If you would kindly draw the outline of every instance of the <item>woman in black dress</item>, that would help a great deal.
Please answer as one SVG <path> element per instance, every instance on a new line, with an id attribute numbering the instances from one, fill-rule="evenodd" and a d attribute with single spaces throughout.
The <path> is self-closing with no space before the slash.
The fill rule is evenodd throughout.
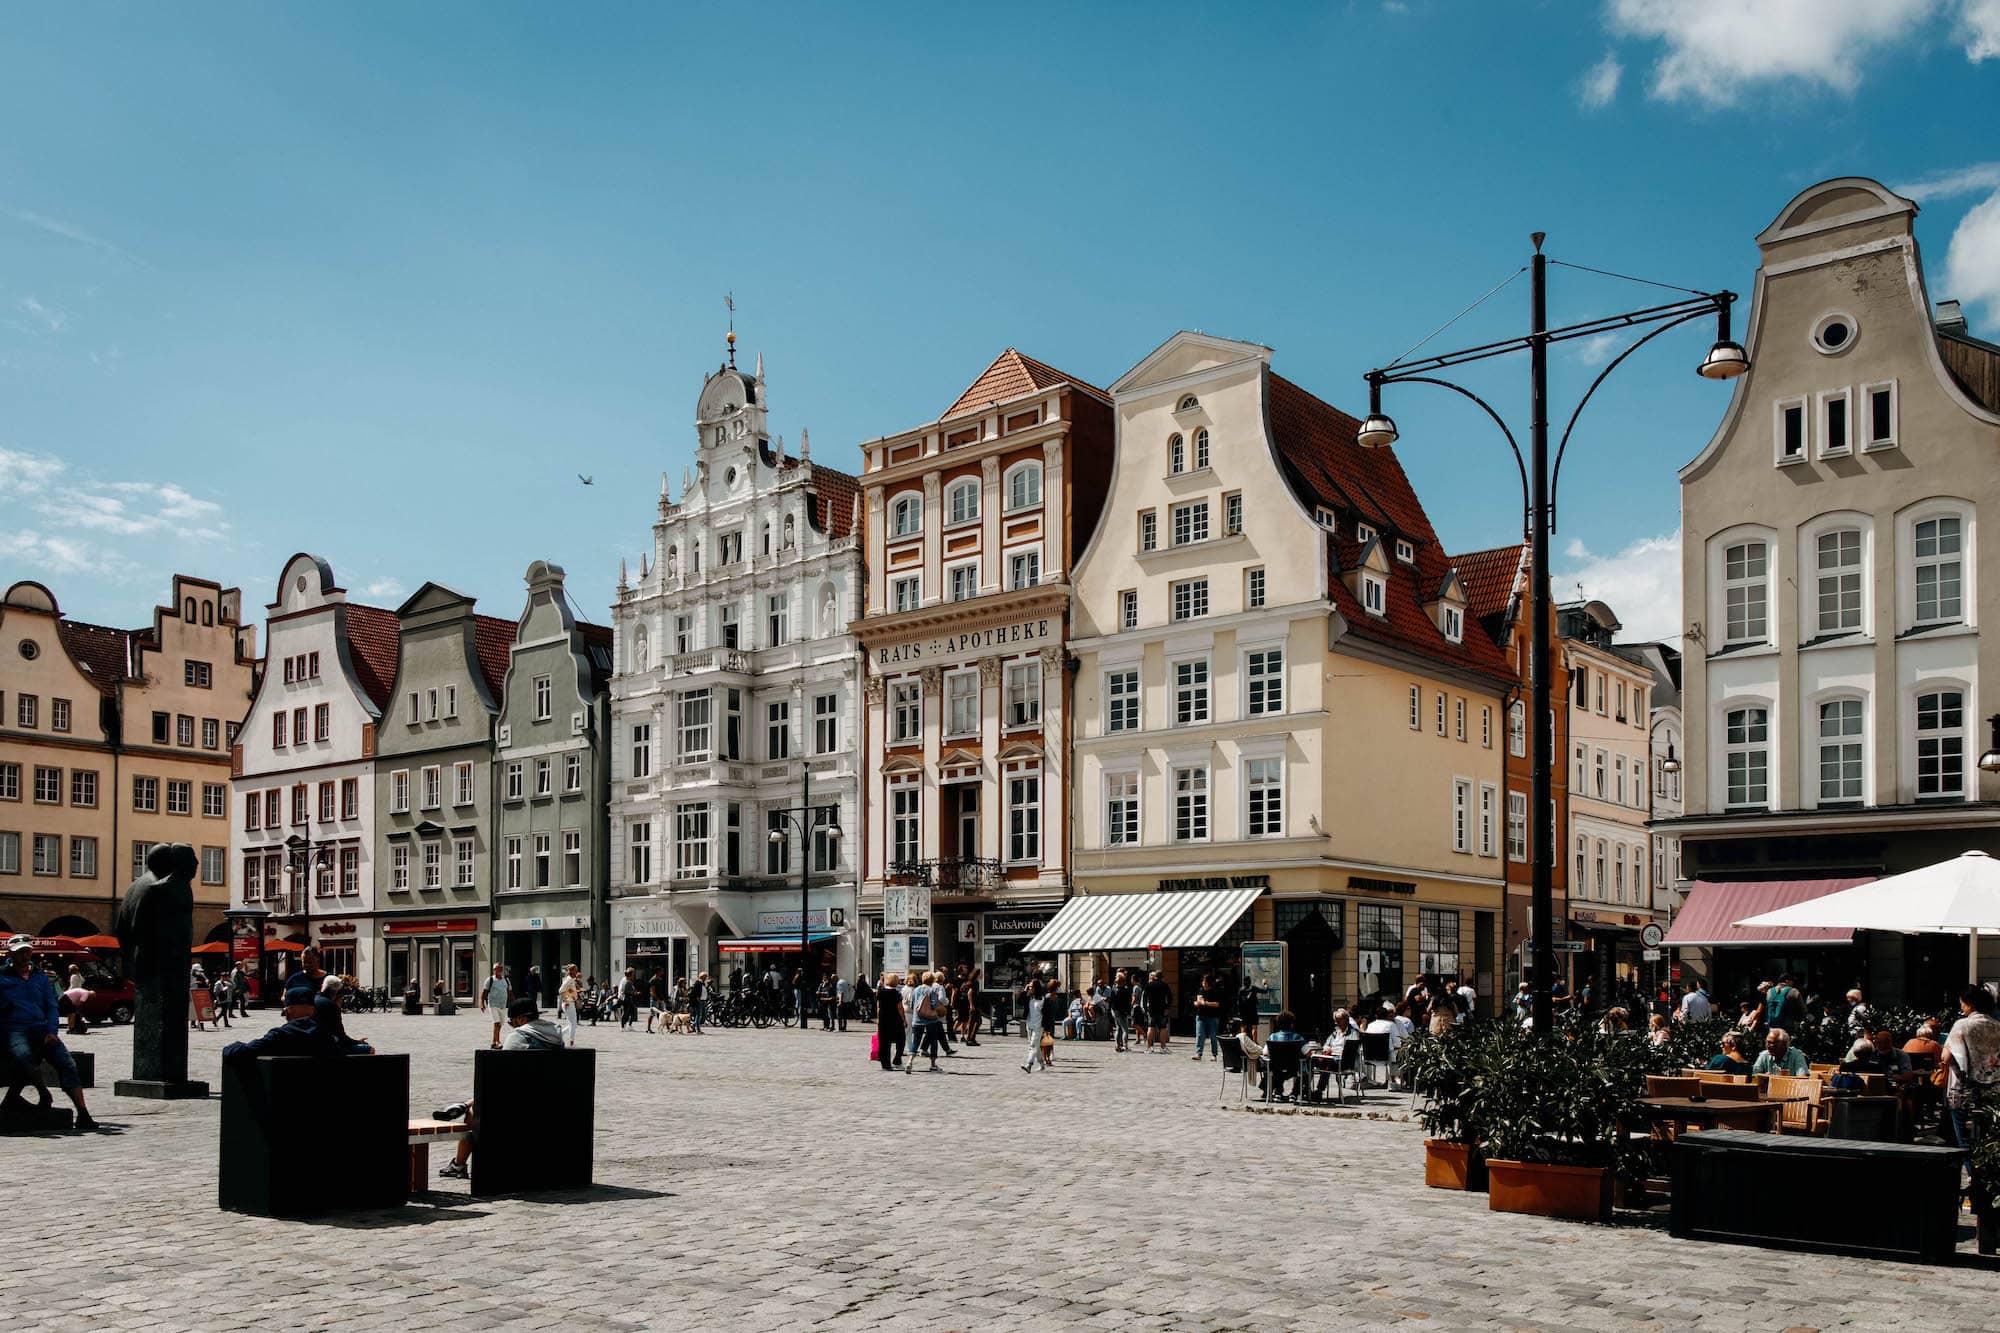
<path id="1" fill-rule="evenodd" d="M 884 974 L 876 991 L 876 1005 L 878 1054 L 880 1065 L 885 1071 L 901 1064 L 904 1056 L 905 1026 L 899 977 L 894 974 Z M 892 1046 L 894 1055 L 892 1064 Z"/>

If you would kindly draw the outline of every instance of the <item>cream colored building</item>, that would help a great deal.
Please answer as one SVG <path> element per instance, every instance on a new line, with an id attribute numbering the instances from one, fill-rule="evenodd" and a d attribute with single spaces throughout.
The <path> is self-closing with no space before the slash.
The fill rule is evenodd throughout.
<path id="1" fill-rule="evenodd" d="M 1077 568 L 1074 643 L 1074 878 L 1080 896 L 1265 890 L 1215 941 L 1169 951 L 1164 960 L 1183 1009 L 1201 970 L 1234 973 L 1242 942 L 1286 940 L 1286 1001 L 1308 1025 L 1323 1026 L 1332 1006 L 1403 989 L 1424 972 L 1462 974 L 1490 1001 L 1504 888 L 1502 713 L 1512 674 L 1498 646 L 1466 616 L 1466 594 L 1392 451 L 1360 449 L 1354 420 L 1269 370 L 1269 348 L 1183 331 L 1157 349 L 1113 385 L 1118 445 L 1106 514 Z M 1145 962 L 1146 939 L 1110 940 L 1086 968 Z"/>
<path id="2" fill-rule="evenodd" d="M 1875 935 L 1748 944 L 1728 924 L 1765 904 L 1747 884 L 1838 882 L 1914 868 L 1974 847 L 2000 853 L 2000 778 L 1980 771 L 2000 649 L 1981 632 L 2000 612 L 2000 580 L 1982 579 L 1982 518 L 2000 513 L 2000 345 L 1972 335 L 1953 301 L 1932 310 L 1912 225 L 1917 207 L 1871 180 L 1851 176 L 1814 185 L 1791 200 L 1757 238 L 1760 254 L 1746 344 L 1751 363 L 1713 437 L 1681 473 L 1684 623 L 1685 815 L 1673 822 L 1692 887 L 1669 941 L 1716 947 L 1716 982 L 1729 991 L 1780 968 L 1802 972 L 1808 989 L 1834 995 L 1859 982 L 1872 1000 L 1932 1004 L 1966 978 L 1963 940 Z M 2000 963 L 1996 940 L 1983 971 Z"/>

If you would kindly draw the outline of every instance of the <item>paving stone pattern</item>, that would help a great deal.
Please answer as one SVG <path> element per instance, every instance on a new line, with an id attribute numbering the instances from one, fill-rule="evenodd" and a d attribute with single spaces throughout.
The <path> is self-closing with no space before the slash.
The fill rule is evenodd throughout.
<path id="1" fill-rule="evenodd" d="M 1219 1066 L 1176 1055 L 1114 1055 L 1106 1045 L 1060 1046 L 1054 1072 L 1021 1073 L 1019 1041 L 993 1039 L 944 1063 L 948 1074 L 885 1074 L 867 1060 L 867 1034 L 773 1029 L 658 1037 L 605 1024 L 583 1034 L 599 1049 L 596 1190 L 584 1195 L 473 1201 L 457 1181 L 402 1211 L 305 1223 L 221 1213 L 214 1204 L 219 1104 L 146 1102 L 95 1095 L 103 1136 L 0 1140 L 0 1244 L 11 1258 L 0 1283 L 13 1328 L 94 1329 L 725 1329 L 772 1333 L 816 1327 L 962 1330 L 1387 1328 L 1576 1330 L 1993 1329 L 2000 1318 L 2000 1271 L 1949 1270 L 1674 1241 L 1659 1222 L 1591 1227 L 1489 1213 L 1485 1198 L 1424 1188 L 1419 1127 L 1406 1122 L 1218 1110 Z M 472 1052 L 486 1031 L 475 1013 L 449 1017 L 357 1016 L 349 1026 L 385 1049 L 413 1054 L 413 1108 L 421 1113 L 469 1093 Z M 111 1072 L 129 1067 L 129 1027 L 77 1038 Z M 219 1087 L 218 1053 L 232 1033 L 193 1036 L 192 1073 Z M 1404 1099 L 1376 1093 L 1376 1107 L 1403 1113 Z"/>

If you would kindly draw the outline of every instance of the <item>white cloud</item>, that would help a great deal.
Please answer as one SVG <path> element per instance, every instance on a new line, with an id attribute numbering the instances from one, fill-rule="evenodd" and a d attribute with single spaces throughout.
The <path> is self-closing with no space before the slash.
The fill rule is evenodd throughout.
<path id="1" fill-rule="evenodd" d="M 1551 587 L 1556 600 L 1566 602 L 1580 596 L 1604 601 L 1622 622 L 1621 639 L 1639 641 L 1673 638 L 1681 633 L 1680 536 L 1678 531 L 1636 540 L 1614 555 L 1599 555 L 1575 540 L 1565 549 L 1563 561 L 1550 572 Z"/>
<path id="2" fill-rule="evenodd" d="M 62 333 L 67 325 L 67 314 L 59 308 L 46 305 L 33 295 L 23 296 L 17 303 L 19 309 L 28 315 L 49 332 L 54 333 Z"/>
<path id="3" fill-rule="evenodd" d="M 398 599 L 406 594 L 405 584 L 393 576 L 382 576 L 371 581 L 362 587 L 361 591 L 364 596 L 380 599 Z"/>
<path id="4" fill-rule="evenodd" d="M 31 211 L 0 206 L 0 215 L 55 236 L 139 263 L 143 263 L 137 256 L 72 224 Z"/>
<path id="5" fill-rule="evenodd" d="M 2000 324 L 2000 189 L 1969 211 L 1954 231 L 1947 250 L 1943 286 L 1938 295 L 1983 305 L 1988 319 Z"/>
<path id="6" fill-rule="evenodd" d="M 1573 345 L 1573 354 L 1576 360 L 1584 366 L 1594 368 L 1602 365 L 1610 359 L 1620 345 L 1620 335 L 1614 332 L 1605 332 L 1582 339 Z"/>
<path id="7" fill-rule="evenodd" d="M 2000 162 L 1987 162 L 1935 173 L 1894 187 L 1895 192 L 1921 204 L 1966 194 L 2000 189 Z"/>
<path id="8" fill-rule="evenodd" d="M 37 494 L 64 471 L 65 465 L 60 459 L 32 454 L 0 447 L 0 499 Z"/>
<path id="9" fill-rule="evenodd" d="M 11 531 L 0 531 L 0 557 L 19 562 L 35 572 L 59 575 L 82 574 L 116 578 L 127 576 L 134 567 L 131 563 L 100 547 L 70 538 L 46 534 L 34 529 L 19 529 Z"/>
<path id="10" fill-rule="evenodd" d="M 1581 81 L 1578 94 L 1580 103 L 1585 109 L 1596 110 L 1607 106 L 1616 98 L 1624 67 L 1615 55 L 1607 53 L 1602 60 L 1588 71 Z"/>
<path id="11" fill-rule="evenodd" d="M 143 481 L 107 481 L 77 477 L 60 458 L 0 447 L 0 558 L 52 576 L 87 575 L 124 581 L 158 572 L 162 550 L 180 542 L 200 542 L 206 554 L 229 544 L 230 527 L 218 502 L 199 497 L 177 484 Z M 144 540 L 145 550 L 127 544 Z"/>
<path id="12" fill-rule="evenodd" d="M 1606 22 L 1615 35 L 1662 43 L 1666 48 L 1652 69 L 1651 93 L 1666 101 L 1691 100 L 1714 106 L 1731 105 L 1753 86 L 1796 84 L 1850 94 L 1878 52 L 1916 40 L 1942 0 L 1761 0 L 1750 5 L 1732 0 L 1607 0 Z M 1962 5 L 1967 24 L 2000 0 L 1943 0 Z M 1975 35 L 1967 53 L 1976 60 L 1975 47 L 1981 39 Z"/>
<path id="13" fill-rule="evenodd" d="M 1965 0 L 1960 18 L 1967 58 L 1975 62 L 1991 58 L 2000 58 L 2000 0 Z"/>

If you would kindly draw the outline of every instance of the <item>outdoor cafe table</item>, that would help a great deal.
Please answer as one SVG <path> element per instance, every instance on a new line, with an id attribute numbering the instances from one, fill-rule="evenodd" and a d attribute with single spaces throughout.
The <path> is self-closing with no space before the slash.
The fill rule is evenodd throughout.
<path id="1" fill-rule="evenodd" d="M 1649 1118 L 1670 1124 L 1677 1135 L 1691 1128 L 1716 1128 L 1776 1132 L 1779 1126 L 1785 1101 L 1803 1098 L 1744 1100 L 1705 1100 L 1682 1097 L 1643 1098 L 1639 1104 Z"/>

